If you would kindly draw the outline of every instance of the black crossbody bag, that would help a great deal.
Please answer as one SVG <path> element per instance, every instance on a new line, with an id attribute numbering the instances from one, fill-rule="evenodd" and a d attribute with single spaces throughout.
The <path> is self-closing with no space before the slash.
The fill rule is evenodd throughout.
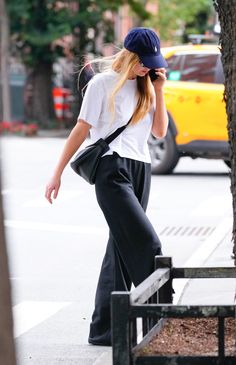
<path id="1" fill-rule="evenodd" d="M 131 121 L 132 117 L 131 117 L 126 125 L 119 128 L 109 136 L 105 139 L 101 138 L 93 144 L 89 145 L 77 153 L 73 160 L 70 164 L 71 168 L 79 175 L 87 181 L 89 184 L 95 184 L 96 172 L 101 156 L 109 150 L 109 144 L 117 137 L 118 137 Z"/>

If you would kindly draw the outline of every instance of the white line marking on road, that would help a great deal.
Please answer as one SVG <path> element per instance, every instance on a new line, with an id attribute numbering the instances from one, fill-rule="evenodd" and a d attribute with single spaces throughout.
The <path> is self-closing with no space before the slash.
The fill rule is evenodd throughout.
<path id="1" fill-rule="evenodd" d="M 42 302 L 24 301 L 13 307 L 14 329 L 14 337 L 16 338 L 26 332 L 55 314 L 62 309 L 72 303 L 69 302 Z"/>
<path id="2" fill-rule="evenodd" d="M 33 193 L 31 194 L 35 194 L 40 190 L 38 189 L 26 189 L 10 188 L 5 188 L 7 189 L 3 189 L 2 192 L 3 195 L 18 194 L 27 193 L 25 194 Z"/>
<path id="3" fill-rule="evenodd" d="M 50 206 L 46 199 L 45 200 L 44 193 L 45 187 L 40 187 L 37 189 L 3 189 L 2 194 L 7 196 L 10 195 L 18 195 L 23 196 L 21 195 L 33 197 L 33 199 L 26 200 L 22 205 L 24 207 L 36 207 L 40 208 L 43 207 L 48 207 Z M 69 189 L 71 190 L 63 188 L 61 192 L 57 199 L 60 203 L 68 201 L 76 198 L 85 194 L 85 191 L 81 189 L 75 190 Z"/>
<path id="4" fill-rule="evenodd" d="M 228 233 L 232 226 L 232 217 L 226 217 L 222 221 L 216 228 L 212 235 L 202 243 L 200 247 L 196 250 L 184 264 L 183 267 L 198 267 L 203 265 L 217 247 L 221 243 Z M 186 287 L 190 279 L 176 279 L 174 285 L 175 294 L 174 295 L 174 304 L 180 303 Z"/>
<path id="5" fill-rule="evenodd" d="M 98 234 L 102 235 L 107 234 L 107 229 L 104 225 L 104 227 L 93 226 L 89 225 L 89 226 L 74 225 L 52 224 L 40 222 L 27 221 L 9 220 L 5 220 L 4 223 L 7 228 L 24 229 L 43 231 L 59 232 L 68 233 L 72 233 L 87 234 L 92 235 L 92 234 L 97 236 Z"/>

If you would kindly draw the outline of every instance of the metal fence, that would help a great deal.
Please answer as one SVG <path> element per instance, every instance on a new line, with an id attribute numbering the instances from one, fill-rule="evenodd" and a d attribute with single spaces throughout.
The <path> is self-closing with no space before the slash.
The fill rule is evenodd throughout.
<path id="1" fill-rule="evenodd" d="M 167 257 L 157 256 L 155 259 L 155 267 L 157 268 L 150 276 L 131 292 L 112 292 L 112 332 L 113 354 L 113 365 L 204 365 L 236 365 L 236 356 L 225 356 L 225 333 L 224 322 L 227 317 L 235 317 L 236 309 L 234 305 L 176 305 L 172 304 L 172 283 L 173 279 L 200 278 L 236 278 L 236 271 L 235 267 L 186 268 L 180 267 L 173 267 L 171 258 Z M 153 337 L 157 335 L 165 324 L 167 318 L 190 318 L 188 317 L 208 318 L 213 317 L 218 318 L 218 356 L 180 356 L 140 355 L 141 350 L 150 342 Z M 138 334 L 137 320 L 141 318 L 141 334 Z M 139 335 L 143 338 L 138 342 Z"/>

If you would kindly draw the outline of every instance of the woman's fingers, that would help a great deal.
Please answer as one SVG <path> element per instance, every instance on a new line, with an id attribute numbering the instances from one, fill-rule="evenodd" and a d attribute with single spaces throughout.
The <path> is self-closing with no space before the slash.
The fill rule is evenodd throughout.
<path id="1" fill-rule="evenodd" d="M 55 187 L 54 191 L 53 198 L 56 199 L 58 194 L 59 189 L 59 185 L 58 187 Z"/>
<path id="2" fill-rule="evenodd" d="M 163 74 L 159 72 L 155 73 L 160 77 L 158 78 L 165 81 L 166 80 L 166 76 Z"/>
<path id="3" fill-rule="evenodd" d="M 157 90 L 162 89 L 164 85 L 167 78 L 166 76 L 166 72 L 165 68 L 161 68 L 159 69 L 155 69 L 156 75 L 158 76 L 156 80 L 153 83 L 155 90 Z"/>
<path id="4" fill-rule="evenodd" d="M 159 68 L 155 69 L 157 72 L 162 72 L 160 73 L 166 74 L 166 69 L 164 68 Z"/>
<path id="5" fill-rule="evenodd" d="M 56 199 L 58 195 L 58 192 L 60 187 L 60 183 L 59 182 L 55 184 L 51 184 L 47 185 L 45 193 L 45 197 L 49 202 L 51 205 L 53 201 L 52 200 L 52 192 L 53 194 L 53 199 Z"/>
<path id="6" fill-rule="evenodd" d="M 45 197 L 49 202 L 49 203 L 53 204 L 52 203 L 51 195 L 53 190 L 51 188 L 47 187 L 46 188 Z"/>
<path id="7" fill-rule="evenodd" d="M 162 80 L 166 80 L 166 70 L 163 68 L 159 68 L 161 69 L 155 69 L 156 73 Z"/>

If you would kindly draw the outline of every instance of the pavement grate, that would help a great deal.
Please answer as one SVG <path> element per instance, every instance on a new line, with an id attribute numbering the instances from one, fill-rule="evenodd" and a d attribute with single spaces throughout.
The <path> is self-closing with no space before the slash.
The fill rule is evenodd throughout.
<path id="1" fill-rule="evenodd" d="M 216 227 L 208 226 L 167 226 L 163 228 L 162 228 L 160 232 L 159 233 L 160 236 L 169 236 L 167 237 L 174 236 L 182 236 L 180 237 L 186 236 L 191 237 L 189 236 L 203 237 L 207 237 L 211 235 L 214 231 Z"/>

